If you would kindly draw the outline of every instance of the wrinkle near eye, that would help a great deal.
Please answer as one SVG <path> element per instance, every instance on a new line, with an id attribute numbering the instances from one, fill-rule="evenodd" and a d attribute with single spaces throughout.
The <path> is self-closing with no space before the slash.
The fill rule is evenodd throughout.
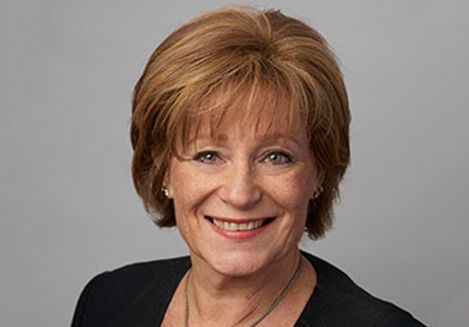
<path id="1" fill-rule="evenodd" d="M 272 164 L 277 165 L 282 165 L 291 163 L 292 161 L 291 157 L 288 154 L 280 152 L 276 151 L 278 152 L 273 152 L 269 154 L 268 154 L 267 158 Z"/>
<path id="2" fill-rule="evenodd" d="M 203 151 L 196 153 L 192 160 L 194 160 L 198 162 L 210 164 L 216 163 L 217 161 L 221 159 L 219 154 L 215 151 L 207 150 L 209 151 Z"/>

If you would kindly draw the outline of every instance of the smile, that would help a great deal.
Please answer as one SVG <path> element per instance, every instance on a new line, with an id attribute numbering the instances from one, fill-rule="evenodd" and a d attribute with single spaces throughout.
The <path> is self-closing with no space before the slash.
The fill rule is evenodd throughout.
<path id="1" fill-rule="evenodd" d="M 267 224 L 273 220 L 273 218 L 260 219 L 252 220 L 240 220 L 237 222 L 230 220 L 212 218 L 210 217 L 209 219 L 211 223 L 218 227 L 220 229 L 226 231 L 230 231 L 234 232 L 239 231 L 250 231 L 258 229 L 263 226 Z"/>
<path id="2" fill-rule="evenodd" d="M 258 228 L 262 225 L 264 220 L 260 220 L 252 222 L 246 223 L 237 223 L 222 221 L 216 219 L 212 219 L 213 223 L 218 227 L 224 230 L 230 231 L 249 230 L 253 230 Z"/>

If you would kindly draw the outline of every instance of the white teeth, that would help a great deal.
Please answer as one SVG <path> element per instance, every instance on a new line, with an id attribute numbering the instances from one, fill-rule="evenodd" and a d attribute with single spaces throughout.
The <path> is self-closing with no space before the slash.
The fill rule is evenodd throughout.
<path id="1" fill-rule="evenodd" d="M 262 225 L 265 220 L 260 220 L 252 221 L 248 223 L 238 223 L 222 221 L 216 219 L 212 219 L 213 223 L 218 227 L 224 230 L 231 231 L 240 231 L 253 230 L 258 228 Z"/>

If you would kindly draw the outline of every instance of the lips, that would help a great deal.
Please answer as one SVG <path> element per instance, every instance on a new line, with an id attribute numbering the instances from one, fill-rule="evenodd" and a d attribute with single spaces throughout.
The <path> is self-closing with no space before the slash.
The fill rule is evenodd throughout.
<path id="1" fill-rule="evenodd" d="M 245 223 L 238 223 L 223 221 L 215 219 L 211 221 L 218 227 L 224 230 L 229 231 L 238 231 L 253 230 L 258 228 L 262 225 L 264 220 L 258 220 L 253 222 Z"/>
<path id="2" fill-rule="evenodd" d="M 273 218 L 257 219 L 235 219 L 207 217 L 211 223 L 220 229 L 224 231 L 233 232 L 238 232 L 251 231 L 256 230 L 269 223 L 273 220 Z"/>

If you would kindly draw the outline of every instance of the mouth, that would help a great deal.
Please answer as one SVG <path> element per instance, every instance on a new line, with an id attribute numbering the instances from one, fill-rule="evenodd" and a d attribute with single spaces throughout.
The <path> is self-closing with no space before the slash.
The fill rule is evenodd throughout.
<path id="1" fill-rule="evenodd" d="M 215 226 L 223 231 L 234 232 L 253 231 L 261 228 L 271 223 L 275 218 L 255 219 L 231 219 L 207 217 L 208 220 Z"/>

